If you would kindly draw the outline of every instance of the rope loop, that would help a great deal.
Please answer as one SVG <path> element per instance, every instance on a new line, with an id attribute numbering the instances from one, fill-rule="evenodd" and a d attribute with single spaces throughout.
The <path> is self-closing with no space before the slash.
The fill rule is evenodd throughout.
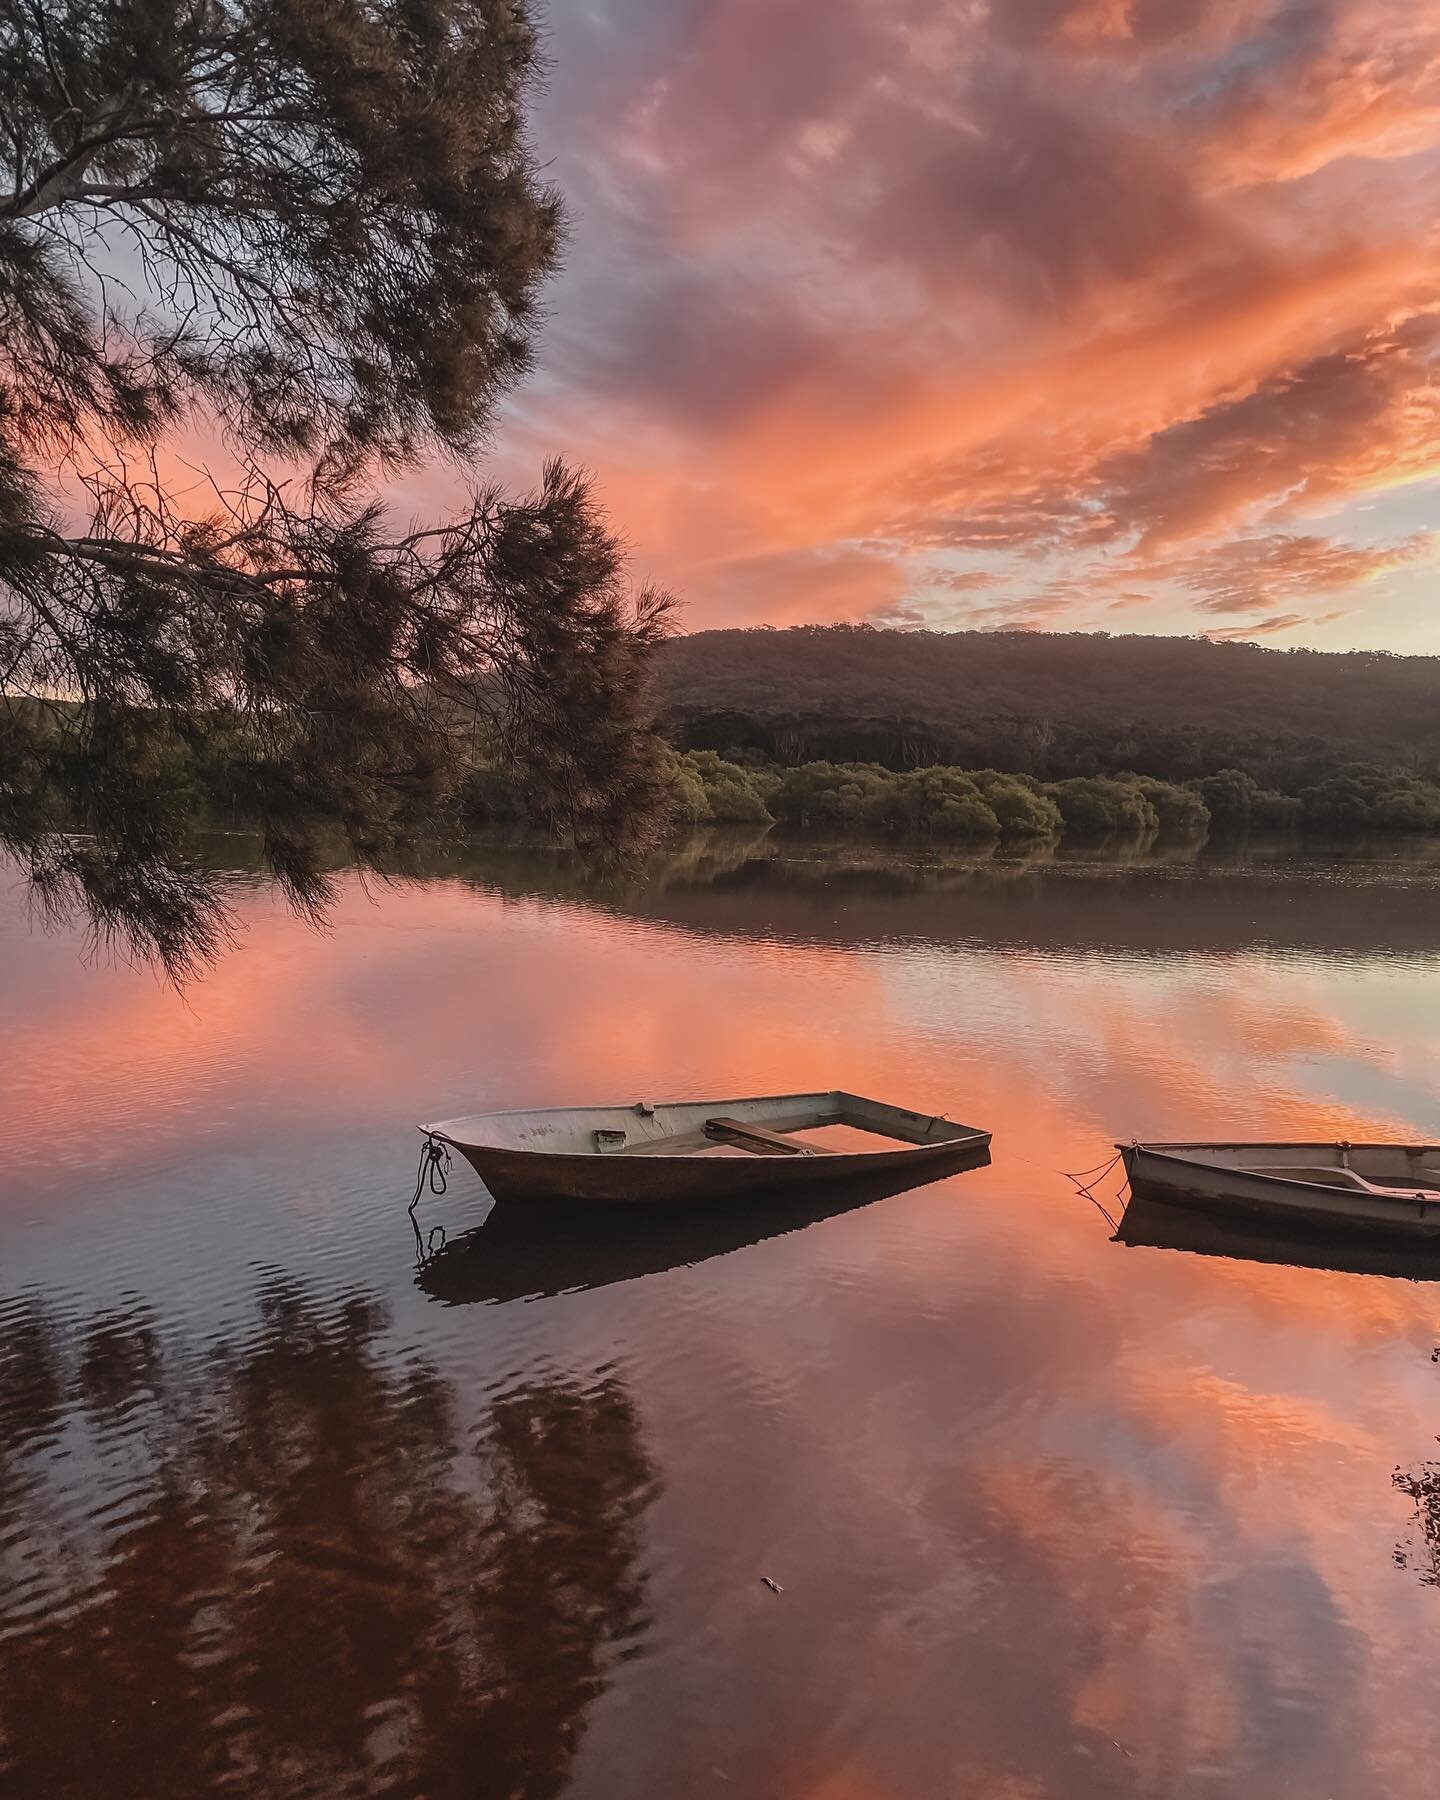
<path id="1" fill-rule="evenodd" d="M 440 1195 L 446 1192 L 448 1184 L 448 1173 L 452 1165 L 448 1145 L 432 1134 L 427 1134 L 420 1156 L 415 1191 L 409 1209 L 412 1215 L 427 1185 L 431 1194 Z"/>
<path id="2" fill-rule="evenodd" d="M 419 1262 L 423 1264 L 446 1244 L 443 1225 L 432 1226 L 427 1237 L 422 1238 L 415 1211 L 427 1187 L 431 1194 L 442 1195 L 447 1191 L 449 1173 L 452 1163 L 448 1145 L 432 1133 L 427 1133 L 420 1156 L 414 1193 L 407 1209 L 415 1236 Z"/>

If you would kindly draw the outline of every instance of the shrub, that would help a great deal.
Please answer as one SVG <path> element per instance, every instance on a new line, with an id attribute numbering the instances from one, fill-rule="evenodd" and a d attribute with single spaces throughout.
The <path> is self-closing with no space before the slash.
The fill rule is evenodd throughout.
<path id="1" fill-rule="evenodd" d="M 1251 823 L 1255 830 L 1293 830 L 1301 823 L 1303 809 L 1300 798 L 1269 788 L 1257 787 L 1251 802 Z"/>
<path id="2" fill-rule="evenodd" d="M 1273 829 L 1293 826 L 1301 816 L 1301 802 L 1293 797 L 1259 785 L 1248 772 L 1237 769 L 1226 769 L 1191 784 L 1209 810 L 1213 827 L 1220 834 L 1244 833 L 1252 829 Z"/>
<path id="3" fill-rule="evenodd" d="M 753 772 L 723 758 L 713 751 L 693 751 L 682 756 L 678 762 L 699 781 L 708 810 L 704 816 L 721 823 L 769 823 L 772 817 L 753 778 Z"/>
<path id="4" fill-rule="evenodd" d="M 881 789 L 866 804 L 867 821 L 884 829 L 907 831 L 915 835 L 954 838 L 994 836 L 1001 830 L 995 812 L 986 804 L 974 780 L 959 770 L 934 766 L 890 776 Z"/>
<path id="5" fill-rule="evenodd" d="M 1194 788 L 1181 786 L 1148 776 L 1131 777 L 1133 784 L 1146 798 L 1155 811 L 1161 831 L 1183 833 L 1199 832 L 1209 826 L 1211 815 L 1207 803 Z"/>
<path id="6" fill-rule="evenodd" d="M 1097 835 L 1120 832 L 1132 833 L 1156 830 L 1159 822 L 1157 811 L 1145 794 L 1132 782 L 1099 776 L 1075 778 L 1052 785 L 1050 791 L 1058 806 L 1067 831 L 1082 835 Z"/>
<path id="7" fill-rule="evenodd" d="M 860 828 L 866 821 L 867 806 L 883 789 L 888 777 L 873 765 L 842 765 L 819 761 L 784 770 L 768 806 L 778 820 L 803 827 Z"/>
<path id="8" fill-rule="evenodd" d="M 1042 836 L 1060 833 L 1063 823 L 1060 809 L 1055 800 L 1032 778 L 1007 774 L 988 769 L 976 772 L 972 778 L 982 798 L 997 820 L 999 829 L 1008 836 Z"/>
<path id="9" fill-rule="evenodd" d="M 669 756 L 665 772 L 671 821 L 678 825 L 696 825 L 708 822 L 712 817 L 706 789 L 700 774 L 692 767 L 688 757 L 676 755 L 672 752 Z"/>
<path id="10" fill-rule="evenodd" d="M 1425 832 L 1440 829 L 1440 787 L 1406 771 L 1366 764 L 1353 764 L 1342 767 L 1301 792 L 1300 800 L 1306 827 L 1321 831 Z"/>

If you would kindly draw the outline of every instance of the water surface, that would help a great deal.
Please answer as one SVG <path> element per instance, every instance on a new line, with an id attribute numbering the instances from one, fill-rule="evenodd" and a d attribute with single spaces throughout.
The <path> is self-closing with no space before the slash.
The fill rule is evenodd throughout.
<path id="1" fill-rule="evenodd" d="M 969 864 L 728 841 L 691 845 L 640 880 L 588 882 L 557 856 L 474 845 L 402 890 L 345 882 L 332 932 L 309 932 L 257 877 L 241 877 L 242 947 L 182 998 L 144 972 L 85 964 L 79 939 L 34 934 L 13 888 L 0 920 L 0 1782 L 7 1796 L 315 1795 L 929 1797 L 1430 1796 L 1440 1747 L 1440 1590 L 1424 1517 L 1393 1471 L 1424 1481 L 1440 1424 L 1440 1285 L 1120 1243 L 1060 1173 L 1102 1163 L 1115 1136 L 1440 1135 L 1440 864 L 1388 855 Z M 452 1247 L 422 1272 L 407 1219 L 420 1120 L 486 1107 L 832 1087 L 864 1091 L 993 1129 L 993 1166 L 821 1218 L 664 1221 L 652 1233 L 536 1230 L 496 1214 L 465 1167 L 419 1213 Z"/>

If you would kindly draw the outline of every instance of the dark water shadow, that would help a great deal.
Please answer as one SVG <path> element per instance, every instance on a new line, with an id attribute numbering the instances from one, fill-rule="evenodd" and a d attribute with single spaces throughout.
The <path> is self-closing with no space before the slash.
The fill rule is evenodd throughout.
<path id="1" fill-rule="evenodd" d="M 1124 1245 L 1187 1251 L 1195 1254 L 1345 1273 L 1370 1274 L 1421 1281 L 1440 1281 L 1440 1243 L 1399 1244 L 1367 1237 L 1353 1229 L 1333 1235 L 1320 1230 L 1281 1230 L 1268 1223 L 1218 1215 L 1133 1194 L 1126 1207 L 1113 1241 Z"/>
<path id="2" fill-rule="evenodd" d="M 1207 842 L 1191 838 L 941 847 L 799 838 L 767 828 L 710 828 L 619 869 L 522 835 L 491 830 L 417 848 L 398 874 L 447 880 L 507 897 L 579 903 L 605 913 L 706 936 L 812 943 L 892 943 L 898 938 L 1041 952 L 1118 951 L 1139 956 L 1285 950 L 1360 957 L 1440 955 L 1440 909 L 1434 904 L 1440 871 L 1440 836 L 1322 846 L 1289 838 Z M 260 881 L 259 841 L 243 833 L 211 833 L 196 843 L 205 861 Z"/>
<path id="3" fill-rule="evenodd" d="M 631 1397 L 613 1367 L 533 1375 L 492 1395 L 474 1419 L 427 1358 L 392 1348 L 386 1312 L 363 1293 L 321 1298 L 287 1277 L 262 1282 L 257 1320 L 233 1341 L 196 1345 L 163 1338 L 141 1304 L 90 1315 L 37 1295 L 0 1309 L 0 1783 L 7 1800 L 76 1796 L 168 1800 L 214 1792 L 276 1796 L 417 1795 L 468 1800 L 481 1793 L 552 1800 L 566 1790 L 590 1708 L 649 1631 L 640 1521 L 658 1485 Z"/>
<path id="4" fill-rule="evenodd" d="M 429 1296 L 446 1305 L 490 1304 L 590 1290 L 710 1260 L 952 1175 L 988 1165 L 989 1152 L 967 1150 L 922 1174 L 904 1173 L 841 1182 L 816 1191 L 708 1205 L 579 1207 L 497 1203 L 483 1223 L 439 1249 L 418 1267 L 416 1282 Z"/>
<path id="5" fill-rule="evenodd" d="M 625 883 L 581 877 L 572 858 L 527 847 L 468 843 L 437 871 L 478 889 L 530 899 L 578 901 L 610 914 L 706 936 L 825 944 L 892 943 L 899 939 L 1064 954 L 1098 951 L 1143 956 L 1285 950 L 1367 958 L 1440 953 L 1440 909 L 1435 905 L 1438 862 L 1421 844 L 1392 859 L 1314 856 L 1292 846 L 1268 855 L 1259 848 L 1213 856 L 1184 843 L 1145 855 L 1081 846 L 1062 854 L 924 853 L 867 845 L 798 844 L 774 836 L 722 851 L 713 844 L 654 860 Z"/>

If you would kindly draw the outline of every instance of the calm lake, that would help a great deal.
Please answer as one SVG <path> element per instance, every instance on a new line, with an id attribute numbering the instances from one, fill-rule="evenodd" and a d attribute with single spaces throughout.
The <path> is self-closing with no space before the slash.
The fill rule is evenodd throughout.
<path id="1" fill-rule="evenodd" d="M 1395 1483 L 1440 1459 L 1440 1284 L 1123 1244 L 1062 1174 L 1104 1163 L 1116 1136 L 1440 1136 L 1440 861 L 1399 854 L 966 863 L 722 839 L 671 854 L 642 881 L 587 882 L 559 855 L 479 845 L 402 889 L 347 878 L 330 934 L 296 923 L 258 876 L 238 877 L 243 943 L 183 997 L 144 972 L 84 964 L 82 939 L 33 932 L 13 882 L 0 899 L 0 1780 L 7 1800 L 46 1796 L 774 1796 L 778 1800 L 1082 1800 L 1134 1795 L 1430 1800 L 1440 1766 L 1440 1571 L 1415 1501 Z M 417 1215 L 446 1251 L 422 1271 L 408 1218 L 421 1121 L 491 1107 L 717 1096 L 841 1086 L 994 1130 L 992 1166 L 822 1218 L 665 1219 L 583 1232 L 502 1219 L 464 1163 Z"/>

